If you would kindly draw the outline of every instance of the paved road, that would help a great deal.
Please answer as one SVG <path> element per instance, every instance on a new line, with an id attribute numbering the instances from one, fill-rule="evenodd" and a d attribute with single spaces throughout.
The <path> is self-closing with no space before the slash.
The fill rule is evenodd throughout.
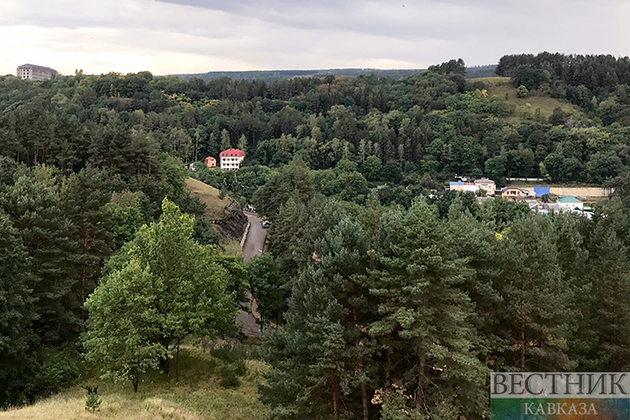
<path id="1" fill-rule="evenodd" d="M 253 213 L 245 212 L 250 224 L 248 235 L 243 247 L 243 254 L 245 261 L 256 255 L 261 255 L 264 251 L 264 246 L 267 233 L 267 230 L 262 228 L 261 224 L 262 220 L 257 214 Z"/>
<path id="2" fill-rule="evenodd" d="M 248 218 L 250 225 L 247 238 L 243 246 L 243 255 L 245 261 L 256 255 L 263 255 L 267 231 L 261 227 L 261 218 L 254 213 L 244 212 Z M 241 311 L 235 320 L 240 327 L 242 333 L 248 337 L 257 338 L 261 337 L 260 326 L 256 321 L 256 317 L 249 312 L 245 311 Z M 254 314 L 257 314 L 255 308 L 257 304 L 253 300 Z M 251 311 L 252 307 L 251 295 L 249 296 L 250 300 L 249 305 Z"/>

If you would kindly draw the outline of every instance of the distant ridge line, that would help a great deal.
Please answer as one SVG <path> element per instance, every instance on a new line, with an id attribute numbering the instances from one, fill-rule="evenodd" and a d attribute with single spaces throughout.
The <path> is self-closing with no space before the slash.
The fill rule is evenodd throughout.
<path id="1" fill-rule="evenodd" d="M 180 77 L 188 81 L 191 77 L 196 77 L 206 81 L 218 79 L 226 77 L 235 80 L 247 80 L 251 81 L 255 80 L 271 82 L 298 77 L 310 77 L 343 76 L 353 77 L 373 75 L 398 79 L 406 77 L 426 71 L 426 69 L 384 69 L 362 68 L 341 68 L 337 69 L 288 70 L 260 70 L 238 71 L 213 71 L 204 73 L 184 74 L 172 74 L 171 76 Z M 496 65 L 470 67 L 467 71 L 467 77 L 473 78 L 478 77 L 486 77 L 493 76 Z"/>

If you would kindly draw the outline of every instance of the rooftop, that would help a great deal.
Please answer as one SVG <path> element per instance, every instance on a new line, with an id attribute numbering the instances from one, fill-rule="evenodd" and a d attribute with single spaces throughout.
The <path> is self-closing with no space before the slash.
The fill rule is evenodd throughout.
<path id="1" fill-rule="evenodd" d="M 580 200 L 574 197 L 562 197 L 558 199 L 559 204 L 560 203 L 582 203 Z"/>
<path id="2" fill-rule="evenodd" d="M 57 73 L 57 71 L 53 69 L 48 67 L 30 64 L 24 64 L 17 67 L 18 69 L 23 68 L 30 68 L 35 69 L 44 70 L 52 72 Z"/>
<path id="3" fill-rule="evenodd" d="M 220 153 L 220 157 L 243 157 L 246 155 L 245 152 L 239 149 L 230 148 Z"/>

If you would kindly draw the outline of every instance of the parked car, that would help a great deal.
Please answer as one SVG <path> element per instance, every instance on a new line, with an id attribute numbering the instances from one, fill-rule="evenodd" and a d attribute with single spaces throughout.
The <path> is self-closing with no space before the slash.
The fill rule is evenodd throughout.
<path id="1" fill-rule="evenodd" d="M 267 229 L 269 228 L 271 223 L 267 220 L 263 220 L 261 223 L 261 225 L 263 229 Z"/>

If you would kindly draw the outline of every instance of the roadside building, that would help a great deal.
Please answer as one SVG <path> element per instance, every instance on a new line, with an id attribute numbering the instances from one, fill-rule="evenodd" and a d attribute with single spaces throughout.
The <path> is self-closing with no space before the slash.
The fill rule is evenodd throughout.
<path id="1" fill-rule="evenodd" d="M 501 190 L 501 197 L 509 201 L 514 202 L 522 201 L 527 197 L 531 196 L 531 193 L 529 191 L 513 186 L 509 186 Z"/>
<path id="2" fill-rule="evenodd" d="M 574 197 L 560 197 L 557 202 L 560 207 L 564 210 L 573 211 L 580 211 L 580 212 L 584 210 L 584 206 L 583 202 L 578 199 Z"/>
<path id="3" fill-rule="evenodd" d="M 215 168 L 216 166 L 216 159 L 210 156 L 209 156 L 204 159 L 204 161 L 208 168 Z"/>
<path id="4" fill-rule="evenodd" d="M 50 79 L 58 74 L 58 72 L 52 68 L 41 66 L 29 64 L 25 64 L 17 67 L 16 75 L 22 79 L 37 80 L 46 80 Z"/>
<path id="5" fill-rule="evenodd" d="M 486 195 L 494 195 L 496 190 L 496 185 L 494 181 L 486 178 L 481 178 L 481 179 L 474 181 L 477 190 L 482 190 L 486 192 Z"/>
<path id="6" fill-rule="evenodd" d="M 530 209 L 534 212 L 536 212 L 542 214 L 548 214 L 552 212 L 558 213 L 558 212 L 562 211 L 562 208 L 556 203 L 537 203 L 536 205 L 532 206 L 530 206 Z"/>
<path id="7" fill-rule="evenodd" d="M 477 193 L 477 191 L 482 190 L 486 192 L 486 195 L 494 195 L 496 187 L 496 185 L 493 181 L 486 178 L 481 179 L 473 182 L 458 181 L 450 182 L 449 185 L 449 189 L 453 191 L 470 192 Z"/>
<path id="8" fill-rule="evenodd" d="M 243 160 L 245 156 L 245 152 L 238 149 L 230 148 L 220 153 L 220 167 L 223 169 L 238 169 L 242 160 Z"/>

